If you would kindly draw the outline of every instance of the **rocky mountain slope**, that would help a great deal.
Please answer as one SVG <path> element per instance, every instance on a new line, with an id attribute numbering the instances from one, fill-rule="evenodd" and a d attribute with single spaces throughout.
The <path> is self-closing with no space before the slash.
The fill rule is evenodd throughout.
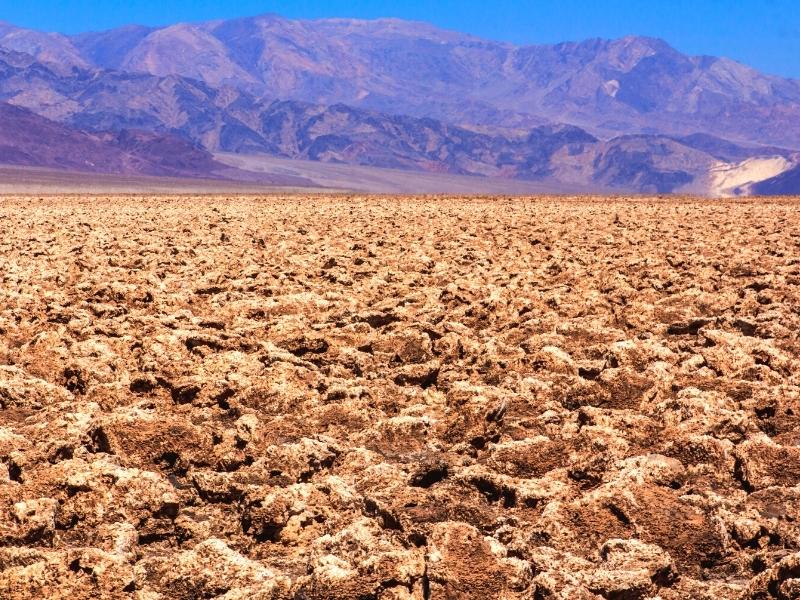
<path id="1" fill-rule="evenodd" d="M 125 154 L 122 150 L 101 141 L 85 133 L 74 130 L 43 118 L 29 111 L 0 102 L 0 163 L 7 164 L 33 166 L 44 166 L 69 169 L 106 172 L 123 172 L 132 168 L 133 157 Z"/>
<path id="2" fill-rule="evenodd" d="M 87 133 L 44 118 L 30 111 L 0 101 L 0 164 L 9 165 L 44 167 L 86 172 L 194 178 L 199 177 L 215 179 L 249 179 L 255 182 L 295 185 L 307 185 L 309 181 L 293 177 L 257 176 L 237 170 L 219 162 L 207 151 L 175 135 L 126 130 L 114 132 Z"/>
<path id="3" fill-rule="evenodd" d="M 513 46 L 437 29 L 429 25 L 393 20 L 364 21 L 341 19 L 314 21 L 295 21 L 272 15 L 228 21 L 178 25 L 153 30 L 133 29 L 72 37 L 72 52 L 99 67 L 163 75 L 179 75 L 200 79 L 214 86 L 225 84 L 281 98 L 326 104 L 342 103 L 392 113 L 431 117 L 454 123 L 472 123 L 501 126 L 529 126 L 542 119 L 571 123 L 601 134 L 640 133 L 688 134 L 704 132 L 744 141 L 800 147 L 800 82 L 766 75 L 725 58 L 685 56 L 661 40 L 640 37 L 535 46 Z"/>
<path id="4" fill-rule="evenodd" d="M 783 157 L 789 169 L 795 164 L 791 149 L 800 145 L 800 83 L 764 75 L 723 59 L 685 57 L 659 40 L 639 38 L 546 46 L 517 47 L 396 20 L 361 21 L 339 20 L 297 22 L 270 15 L 234 21 L 179 25 L 155 29 L 136 26 L 69 37 L 0 25 L 0 99 L 86 132 L 140 130 L 178 135 L 213 152 L 262 153 L 282 157 L 426 171 L 525 179 L 569 186 L 577 184 L 642 192 L 714 192 L 712 170 L 728 169 L 754 157 Z"/>
<path id="5" fill-rule="evenodd" d="M 214 151 L 269 154 L 284 157 L 426 171 L 514 178 L 626 190 L 666 192 L 694 185 L 718 160 L 773 154 L 781 149 L 742 146 L 714 138 L 681 139 L 652 135 L 623 136 L 605 142 L 574 126 L 540 126 L 523 133 L 488 133 L 447 124 L 434 119 L 382 114 L 344 105 L 324 106 L 291 101 L 259 100 L 245 91 L 213 88 L 202 82 L 174 75 L 167 76 L 75 69 L 67 76 L 25 54 L 7 52 L 0 56 L 0 97 L 82 130 L 102 132 L 134 128 L 176 134 Z"/>
<path id="6" fill-rule="evenodd" d="M 796 166 L 780 174 L 765 180 L 755 183 L 752 187 L 752 192 L 757 194 L 766 195 L 789 195 L 796 194 L 800 188 L 800 166 Z"/>

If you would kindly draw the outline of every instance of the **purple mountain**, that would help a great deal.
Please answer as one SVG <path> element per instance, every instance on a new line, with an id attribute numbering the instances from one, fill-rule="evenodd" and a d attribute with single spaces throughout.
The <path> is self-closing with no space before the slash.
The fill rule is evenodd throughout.
<path id="1" fill-rule="evenodd" d="M 300 22 L 266 14 L 251 18 L 155 28 L 131 26 L 104 32 L 69 36 L 31 31 L 0 23 L 0 98 L 82 131 L 144 130 L 177 135 L 212 152 L 262 153 L 278 156 L 420 170 L 608 186 L 631 191 L 723 191 L 724 181 L 736 181 L 736 190 L 747 192 L 765 166 L 748 170 L 753 160 L 770 160 L 769 177 L 794 166 L 800 143 L 800 82 L 767 75 L 725 58 L 685 56 L 660 40 L 637 37 L 542 46 L 518 46 L 484 40 L 422 24 L 389 19 L 370 21 L 339 19 Z M 719 179 L 720 170 L 737 176 Z"/>

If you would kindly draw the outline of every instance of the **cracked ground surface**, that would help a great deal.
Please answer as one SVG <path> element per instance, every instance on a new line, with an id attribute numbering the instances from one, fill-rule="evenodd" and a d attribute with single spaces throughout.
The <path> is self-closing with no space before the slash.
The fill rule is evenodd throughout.
<path id="1" fill-rule="evenodd" d="M 63 198 L 5 198 L 0 213 L 0 598 L 282 599 L 719 599 L 800 597 L 800 230 L 796 201 L 416 199 L 370 198 Z"/>

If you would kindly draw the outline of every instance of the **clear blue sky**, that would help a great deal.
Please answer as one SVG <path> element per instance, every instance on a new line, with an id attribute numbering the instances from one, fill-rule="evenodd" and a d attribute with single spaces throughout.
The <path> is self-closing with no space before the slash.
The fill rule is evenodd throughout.
<path id="1" fill-rule="evenodd" d="M 681 51 L 688 53 L 727 56 L 771 73 L 800 78 L 800 0 L 435 0 L 311 0 L 278 2 L 271 0 L 0 0 L 0 19 L 22 26 L 66 33 L 106 29 L 129 23 L 152 25 L 243 16 L 272 12 L 293 18 L 346 17 L 373 18 L 387 16 L 427 21 L 440 26 L 494 39 L 521 43 L 547 43 L 596 37 L 610 38 L 638 34 L 664 38 Z"/>

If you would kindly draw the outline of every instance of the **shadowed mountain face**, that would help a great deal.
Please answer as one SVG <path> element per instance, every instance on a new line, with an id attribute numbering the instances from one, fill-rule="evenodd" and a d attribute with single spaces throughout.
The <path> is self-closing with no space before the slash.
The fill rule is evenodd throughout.
<path id="1" fill-rule="evenodd" d="M 122 150 L 86 134 L 47 120 L 26 110 L 15 107 L 5 103 L 0 103 L 0 163 L 30 166 L 43 166 L 88 171 L 125 173 L 132 169 L 133 157 L 125 154 Z"/>
<path id="2" fill-rule="evenodd" d="M 242 179 L 245 174 L 218 162 L 206 151 L 175 135 L 123 130 L 118 132 L 87 133 L 44 118 L 27 110 L 0 101 L 0 164 L 10 165 L 44 167 L 86 172 L 197 178 L 228 179 Z M 307 180 L 291 177 L 258 177 L 250 180 L 260 183 L 277 183 L 291 185 L 309 184 Z"/>
<path id="3" fill-rule="evenodd" d="M 343 19 L 299 22 L 268 15 L 229 21 L 177 25 L 157 29 L 135 26 L 68 37 L 0 25 L 0 98 L 81 131 L 102 132 L 134 129 L 176 135 L 213 152 L 265 153 L 283 157 L 418 170 L 603 186 L 632 191 L 705 191 L 708 171 L 721 163 L 736 163 L 758 156 L 790 156 L 800 145 L 800 82 L 768 76 L 726 59 L 684 56 L 659 39 L 636 38 L 522 47 L 487 41 L 422 24 L 393 20 L 362 21 Z"/>
<path id="4" fill-rule="evenodd" d="M 800 166 L 797 166 L 775 177 L 757 183 L 752 187 L 751 192 L 760 195 L 796 195 L 800 189 Z"/>
<path id="5" fill-rule="evenodd" d="M 704 152 L 720 160 L 728 162 L 736 162 L 759 156 L 781 156 L 788 157 L 792 155 L 791 151 L 778 147 L 742 145 L 733 143 L 727 140 L 707 134 L 699 133 L 682 137 L 675 140 L 682 144 Z"/>
<path id="6" fill-rule="evenodd" d="M 0 163 L 29 166 L 52 167 L 91 172 L 189 177 L 219 177 L 227 168 L 216 161 L 208 152 L 175 135 L 130 131 L 122 131 L 114 133 L 86 133 L 52 121 L 21 108 L 0 101 Z"/>

